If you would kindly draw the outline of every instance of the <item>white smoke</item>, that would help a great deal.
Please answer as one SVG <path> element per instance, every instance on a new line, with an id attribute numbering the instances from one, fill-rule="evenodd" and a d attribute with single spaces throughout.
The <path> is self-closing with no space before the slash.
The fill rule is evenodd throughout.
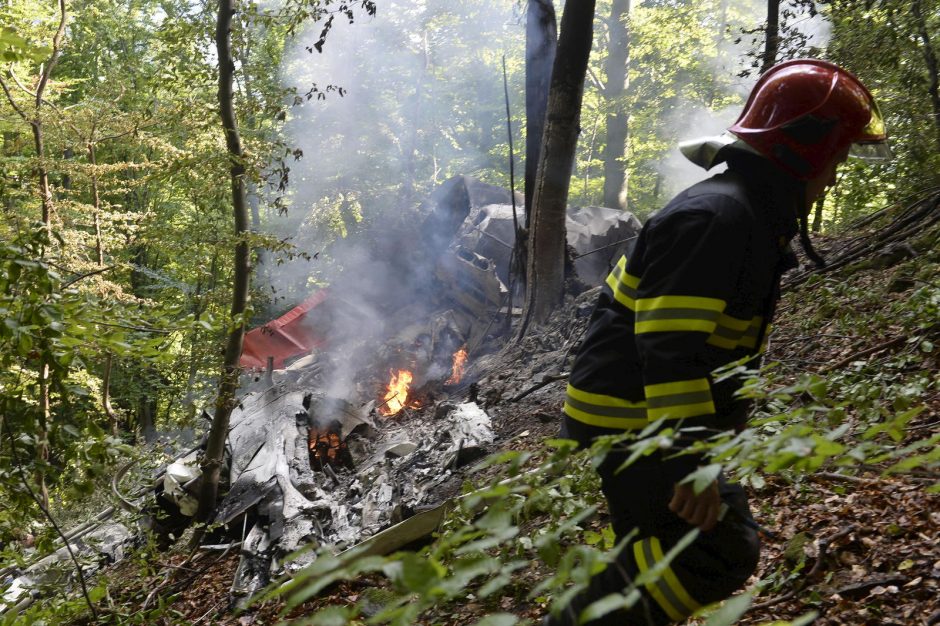
<path id="1" fill-rule="evenodd" d="M 311 24 L 287 53 L 281 69 L 284 84 L 312 98 L 290 109 L 286 130 L 289 146 L 303 152 L 300 161 L 291 161 L 286 216 L 267 215 L 264 230 L 295 246 L 293 251 L 273 253 L 259 275 L 268 293 L 279 299 L 270 316 L 305 298 L 314 289 L 327 286 L 339 312 L 326 319 L 316 310 L 306 318 L 330 335 L 330 358 L 336 366 L 334 379 L 326 383 L 332 395 L 353 398 L 353 378 L 376 365 L 357 352 L 356 346 L 372 344 L 373 355 L 386 338 L 390 317 L 406 315 L 409 304 L 402 294 L 418 293 L 430 283 L 434 269 L 416 264 L 414 251 L 423 245 L 417 230 L 424 217 L 418 204 L 436 184 L 458 173 L 479 175 L 493 169 L 492 144 L 505 141 L 505 130 L 498 137 L 484 135 L 491 128 L 505 129 L 502 77 L 497 68 L 501 53 L 521 56 L 525 30 L 511 3 L 493 0 L 471 6 L 439 0 L 389 0 L 374 17 L 357 14 L 354 24 L 337 15 L 320 53 L 314 50 L 323 24 Z"/>
<path id="2" fill-rule="evenodd" d="M 681 112 L 667 122 L 675 130 L 682 141 L 722 134 L 736 119 L 740 111 L 740 105 L 735 105 L 716 112 L 699 105 L 688 105 L 677 108 Z M 663 188 L 666 200 L 688 187 L 726 169 L 725 165 L 721 164 L 707 171 L 689 161 L 679 151 L 677 146 L 669 151 L 664 159 L 660 162 L 658 170 L 663 180 Z"/>
<path id="3" fill-rule="evenodd" d="M 716 84 L 723 85 L 727 93 L 738 96 L 741 102 L 714 112 L 700 103 L 686 102 L 675 107 L 677 112 L 666 120 L 666 125 L 679 142 L 723 133 L 737 118 L 757 78 L 753 64 L 756 52 L 755 46 L 761 40 L 734 36 L 731 32 L 720 41 L 717 55 L 710 62 Z M 802 44 L 799 48 L 780 51 L 789 58 L 823 55 L 831 34 L 831 23 L 826 14 L 819 10 L 825 8 L 817 6 L 812 10 L 802 0 L 794 0 L 782 7 L 781 26 L 798 34 L 792 41 Z M 707 171 L 691 163 L 681 154 L 677 146 L 672 148 L 658 165 L 657 170 L 662 177 L 665 201 L 687 187 L 726 169 L 723 164 Z M 755 25 L 766 21 L 766 3 L 754 0 L 739 8 L 748 15 Z M 744 70 L 750 70 L 748 76 L 740 77 Z"/>
<path id="4" fill-rule="evenodd" d="M 788 15 L 786 21 L 788 26 L 805 37 L 805 42 L 801 49 L 793 51 L 793 56 L 803 56 L 820 55 L 825 52 L 831 36 L 832 24 L 827 14 L 828 6 L 813 2 L 811 6 L 801 2 L 792 3 L 788 8 Z"/>

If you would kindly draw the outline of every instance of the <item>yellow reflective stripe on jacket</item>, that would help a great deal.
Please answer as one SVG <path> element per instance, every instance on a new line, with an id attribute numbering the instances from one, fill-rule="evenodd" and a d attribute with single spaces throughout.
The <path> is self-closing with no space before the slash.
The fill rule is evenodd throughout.
<path id="1" fill-rule="evenodd" d="M 759 330 L 762 318 L 758 316 L 750 320 L 741 319 L 722 313 L 717 320 L 717 325 L 714 331 L 705 342 L 708 344 L 727 349 L 734 349 L 740 346 L 744 347 L 744 338 L 749 329 L 755 326 Z"/>
<path id="2" fill-rule="evenodd" d="M 715 413 L 710 384 L 707 378 L 702 378 L 685 381 L 680 381 L 647 385 L 644 389 L 648 410 L 648 420 L 653 421 L 664 418 L 669 419 L 679 419 L 711 414 Z"/>
<path id="3" fill-rule="evenodd" d="M 744 347 L 753 349 L 757 347 L 757 338 L 760 333 L 762 322 L 762 318 L 758 316 L 753 319 L 750 325 L 745 332 L 741 341 L 741 345 Z M 769 326 L 768 331 L 765 335 L 769 335 Z"/>
<path id="4" fill-rule="evenodd" d="M 636 291 L 639 285 L 640 279 L 626 272 L 626 267 L 627 261 L 626 256 L 622 256 L 607 278 L 605 283 L 611 288 L 615 300 L 624 306 L 631 310 L 635 310 L 635 305 Z"/>
<path id="5" fill-rule="evenodd" d="M 571 418 L 588 425 L 614 429 L 630 430 L 641 429 L 648 425 L 646 402 L 633 402 L 612 396 L 587 392 L 578 389 L 568 384 L 564 412 Z"/>
<path id="6" fill-rule="evenodd" d="M 663 569 L 658 579 L 645 584 L 645 588 L 657 603 L 672 620 L 682 620 L 702 607 L 686 590 L 679 580 L 672 568 L 667 565 Z M 646 572 L 664 559 L 662 547 L 658 538 L 654 536 L 633 543 L 634 556 L 641 572 Z"/>
<path id="7" fill-rule="evenodd" d="M 693 296 L 660 296 L 653 298 L 643 298 L 636 300 L 636 318 L 635 333 L 639 334 L 647 332 L 696 331 L 710 334 L 714 332 L 719 318 L 726 305 L 725 301 L 719 299 Z"/>

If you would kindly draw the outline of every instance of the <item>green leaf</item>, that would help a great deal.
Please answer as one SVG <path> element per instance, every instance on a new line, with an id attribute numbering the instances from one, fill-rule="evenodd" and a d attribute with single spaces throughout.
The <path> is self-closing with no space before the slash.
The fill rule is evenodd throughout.
<path id="1" fill-rule="evenodd" d="M 419 593 L 426 593 L 441 580 L 447 571 L 435 559 L 425 558 L 413 553 L 403 553 L 397 562 L 386 565 L 383 569 L 387 575 L 398 585 L 408 591 Z"/>
<path id="2" fill-rule="evenodd" d="M 94 587 L 89 590 L 89 597 L 92 602 L 98 602 L 106 596 L 107 592 L 107 587 L 103 585 L 99 585 Z"/>
<path id="3" fill-rule="evenodd" d="M 549 541 L 538 546 L 537 551 L 541 560 L 549 567 L 556 567 L 561 557 L 561 549 L 557 541 Z"/>
<path id="4" fill-rule="evenodd" d="M 579 616 L 579 622 L 584 623 L 597 619 L 616 610 L 626 608 L 625 602 L 627 598 L 622 594 L 618 593 L 612 593 L 592 603 L 583 610 Z"/>
<path id="5" fill-rule="evenodd" d="M 683 484 L 692 484 L 695 493 L 700 494 L 716 480 L 723 467 L 719 464 L 710 464 L 699 468 L 685 477 L 681 482 Z"/>
<path id="6" fill-rule="evenodd" d="M 753 600 L 754 591 L 751 590 L 726 600 L 716 612 L 710 615 L 704 626 L 732 626 L 749 608 Z"/>

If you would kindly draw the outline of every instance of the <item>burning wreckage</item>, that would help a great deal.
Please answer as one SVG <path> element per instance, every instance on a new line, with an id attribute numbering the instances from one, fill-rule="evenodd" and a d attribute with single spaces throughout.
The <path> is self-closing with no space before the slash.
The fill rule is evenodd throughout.
<path id="1" fill-rule="evenodd" d="M 233 586 L 234 593 L 250 595 L 276 575 L 300 567 L 316 557 L 312 549 L 287 564 L 284 557 L 305 546 L 330 547 L 337 551 L 367 542 L 372 553 L 388 553 L 430 533 L 440 521 L 447 499 L 459 491 L 461 469 L 488 454 L 495 441 L 489 415 L 476 402 L 476 382 L 486 366 L 480 355 L 497 350 L 507 315 L 517 314 L 507 293 L 515 229 L 509 192 L 460 175 L 444 183 L 422 207 L 423 222 L 418 229 L 420 248 L 402 243 L 415 240 L 415 229 L 382 235 L 391 253 L 379 265 L 370 258 L 349 264 L 343 276 L 284 315 L 247 334 L 241 364 L 253 373 L 229 422 L 225 494 L 213 520 L 228 541 L 240 546 L 241 558 Z M 599 206 L 568 210 L 568 239 L 578 279 L 589 285 L 599 284 L 639 230 L 641 224 L 631 214 Z M 194 450 L 166 467 L 152 492 L 148 526 L 166 540 L 178 536 L 195 515 L 200 450 Z M 364 332 L 378 310 L 384 323 L 375 332 Z M 398 276 L 414 277 L 403 285 Z M 383 286 L 397 284 L 393 294 Z M 375 275 L 377 265 L 388 274 Z"/>

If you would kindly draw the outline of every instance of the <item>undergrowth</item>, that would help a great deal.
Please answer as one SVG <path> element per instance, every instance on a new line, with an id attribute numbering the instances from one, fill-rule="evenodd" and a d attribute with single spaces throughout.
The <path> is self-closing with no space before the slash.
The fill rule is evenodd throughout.
<path id="1" fill-rule="evenodd" d="M 693 451 L 705 453 L 711 462 L 689 478 L 704 486 L 721 470 L 737 480 L 760 489 L 771 475 L 793 482 L 820 470 L 850 474 L 861 471 L 930 477 L 934 482 L 923 487 L 928 494 L 940 492 L 936 469 L 940 466 L 940 435 L 934 427 L 937 394 L 937 349 L 940 290 L 932 277 L 938 276 L 938 264 L 921 260 L 898 266 L 887 281 L 884 271 L 812 279 L 786 297 L 783 349 L 773 354 L 779 359 L 755 373 L 737 365 L 718 375 L 747 375 L 742 393 L 757 406 L 747 430 L 699 442 Z M 586 452 L 576 452 L 571 442 L 550 440 L 548 454 L 510 452 L 493 456 L 486 464 L 499 470 L 484 484 L 469 484 L 428 547 L 384 557 L 322 554 L 313 565 L 265 596 L 286 598 L 288 612 L 339 581 L 371 573 L 388 581 L 382 593 L 365 594 L 354 604 L 327 607 L 295 623 L 323 626 L 350 623 L 403 625 L 435 622 L 434 616 L 448 616 L 470 600 L 481 604 L 477 626 L 508 626 L 525 621 L 495 600 L 509 596 L 536 614 L 547 608 L 558 610 L 621 550 L 608 526 L 598 527 L 597 511 L 603 507 L 593 469 L 613 447 L 624 447 L 632 453 L 629 463 L 656 450 L 671 449 L 679 431 L 654 424 L 638 436 L 602 439 Z M 706 607 L 700 614 L 709 626 L 736 623 L 762 589 L 774 592 L 790 584 L 807 564 L 804 556 L 783 570 L 774 570 L 753 589 L 717 607 Z M 586 609 L 592 616 L 635 603 L 639 595 L 633 586 Z M 541 562 L 550 575 L 530 573 L 532 562 Z M 773 623 L 808 623 L 815 617 L 812 611 L 792 622 Z M 826 358 L 815 363 L 807 357 L 822 355 Z"/>

